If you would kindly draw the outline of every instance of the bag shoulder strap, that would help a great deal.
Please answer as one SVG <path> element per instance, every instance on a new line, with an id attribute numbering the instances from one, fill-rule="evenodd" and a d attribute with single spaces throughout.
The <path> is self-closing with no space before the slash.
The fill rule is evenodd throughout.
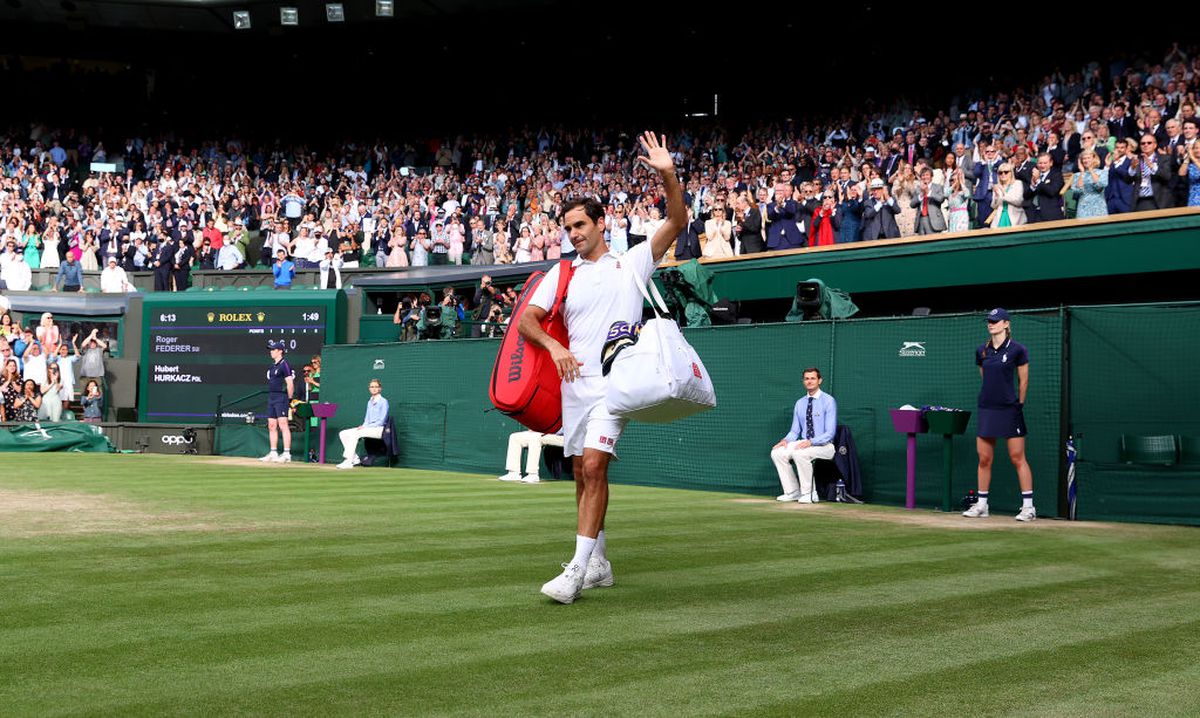
<path id="1" fill-rule="evenodd" d="M 627 264 L 627 271 L 633 282 L 639 289 L 644 299 L 651 307 L 657 318 L 661 319 L 663 314 L 669 313 L 667 306 L 654 281 L 652 275 L 644 284 L 634 271 L 632 266 Z"/>
<path id="2" fill-rule="evenodd" d="M 562 312 L 564 307 L 569 284 L 573 276 L 574 268 L 573 261 L 569 259 L 564 259 L 559 262 L 558 266 L 559 270 L 558 281 L 555 294 L 554 305 L 547 316 L 547 321 L 552 321 Z"/>

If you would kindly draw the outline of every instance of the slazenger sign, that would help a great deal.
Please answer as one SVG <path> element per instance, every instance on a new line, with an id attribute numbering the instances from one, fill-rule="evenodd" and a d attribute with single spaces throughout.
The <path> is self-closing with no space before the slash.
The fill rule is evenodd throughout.
<path id="1" fill-rule="evenodd" d="M 166 445 L 180 445 L 193 443 L 193 441 L 182 436 L 176 435 L 165 435 L 161 437 L 161 442 Z"/>
<path id="2" fill-rule="evenodd" d="M 920 342 L 904 341 L 899 351 L 899 357 L 923 357 L 926 355 L 925 342 Z"/>

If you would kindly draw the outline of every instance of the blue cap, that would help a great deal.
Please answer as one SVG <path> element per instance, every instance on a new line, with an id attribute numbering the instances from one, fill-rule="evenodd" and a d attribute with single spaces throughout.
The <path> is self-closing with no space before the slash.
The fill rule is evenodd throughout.
<path id="1" fill-rule="evenodd" d="M 271 350 L 277 349 L 282 351 L 286 351 L 286 342 L 283 340 L 269 340 L 267 344 L 268 349 Z"/>
<path id="2" fill-rule="evenodd" d="M 993 308 L 987 315 L 987 320 L 989 323 L 993 322 L 1006 321 L 1010 320 L 1009 312 L 1002 308 Z"/>

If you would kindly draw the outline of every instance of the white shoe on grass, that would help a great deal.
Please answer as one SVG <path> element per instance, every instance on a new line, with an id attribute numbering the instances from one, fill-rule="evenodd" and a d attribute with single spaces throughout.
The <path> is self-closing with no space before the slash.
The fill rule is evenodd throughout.
<path id="1" fill-rule="evenodd" d="M 290 452 L 278 454 L 278 456 L 273 460 L 277 463 L 289 463 L 292 461 L 291 457 Z"/>
<path id="2" fill-rule="evenodd" d="M 497 478 L 501 481 L 512 482 L 519 482 L 523 479 L 520 474 L 515 472 L 509 472 Z"/>
<path id="3" fill-rule="evenodd" d="M 535 484 L 540 483 L 540 477 L 536 474 L 528 474 L 521 479 L 521 483 L 531 484 Z"/>
<path id="4" fill-rule="evenodd" d="M 987 503 L 977 502 L 961 514 L 965 517 L 976 518 L 985 518 L 989 516 Z"/>
<path id="5" fill-rule="evenodd" d="M 1035 521 L 1037 517 L 1035 508 L 1031 506 L 1032 507 L 1022 508 L 1015 518 L 1015 520 L 1023 522 Z"/>
<path id="6" fill-rule="evenodd" d="M 342 470 L 348 470 L 354 468 L 355 464 L 349 460 L 345 460 L 336 465 L 336 468 Z"/>
<path id="7" fill-rule="evenodd" d="M 782 502 L 789 502 L 798 500 L 800 496 L 800 492 L 798 491 L 786 493 L 776 497 L 776 500 Z"/>
<path id="8" fill-rule="evenodd" d="M 274 462 L 278 461 L 278 453 L 275 451 L 271 451 L 266 455 L 260 458 L 259 461 L 267 463 Z"/>
<path id="9" fill-rule="evenodd" d="M 541 593 L 563 604 L 571 604 L 578 598 L 582 590 L 585 574 L 585 568 L 577 564 L 562 564 L 565 570 L 558 576 L 542 586 Z"/>
<path id="10" fill-rule="evenodd" d="M 611 563 L 605 559 L 601 559 L 593 556 L 589 560 L 582 588 L 584 590 L 596 587 L 611 587 L 614 582 Z"/>

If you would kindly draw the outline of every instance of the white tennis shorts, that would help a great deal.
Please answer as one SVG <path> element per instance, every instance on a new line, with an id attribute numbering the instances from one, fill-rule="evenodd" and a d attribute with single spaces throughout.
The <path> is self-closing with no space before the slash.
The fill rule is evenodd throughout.
<path id="1" fill-rule="evenodd" d="M 564 455 L 569 456 L 582 456 L 584 448 L 591 448 L 615 455 L 615 447 L 627 420 L 609 413 L 606 406 L 607 377 L 602 376 L 583 376 L 570 383 L 564 382 L 562 387 L 564 443 Z"/>

